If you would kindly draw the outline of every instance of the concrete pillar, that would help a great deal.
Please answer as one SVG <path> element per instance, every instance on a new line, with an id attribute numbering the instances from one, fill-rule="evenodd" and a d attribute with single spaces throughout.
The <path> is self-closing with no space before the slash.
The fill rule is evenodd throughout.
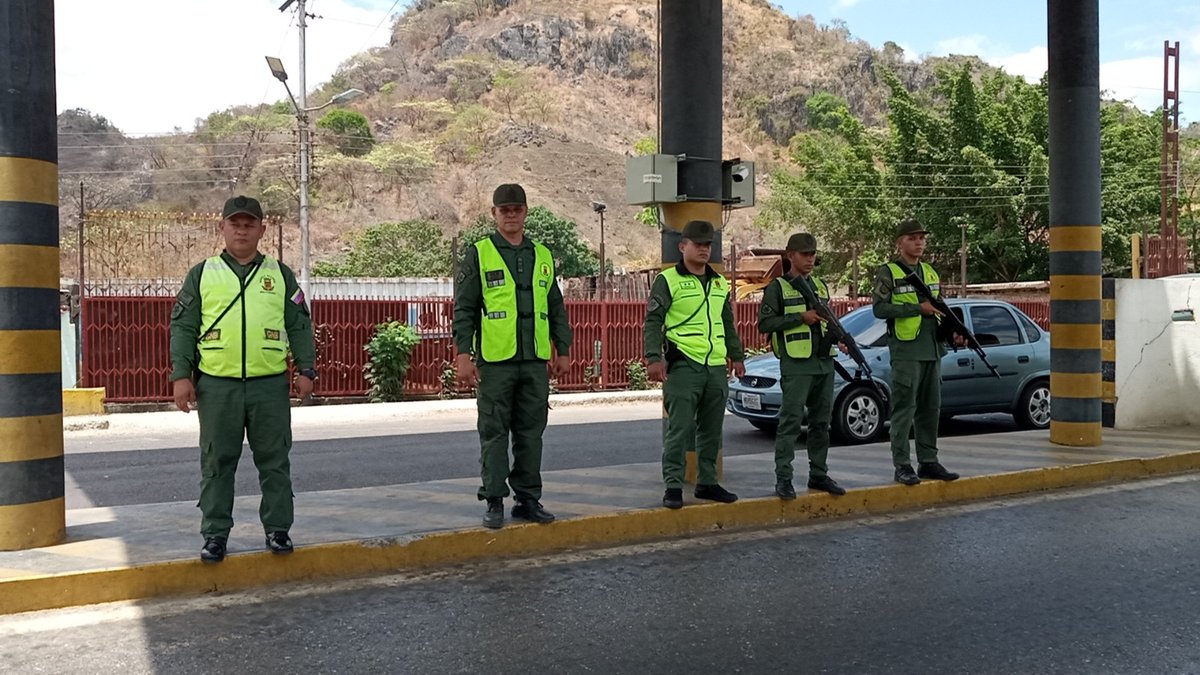
<path id="1" fill-rule="evenodd" d="M 6 0 L 0 3 L 0 550 L 24 549 L 60 543 L 65 535 L 59 303 L 59 241 L 57 199 L 57 153 L 53 2 L 46 0 Z"/>
<path id="2" fill-rule="evenodd" d="M 1099 0 L 1048 0 L 1050 196 L 1051 393 L 1052 397 L 1051 442 L 1073 446 L 1095 446 L 1101 444 L 1101 297 L 1101 228 L 1099 44 Z"/>

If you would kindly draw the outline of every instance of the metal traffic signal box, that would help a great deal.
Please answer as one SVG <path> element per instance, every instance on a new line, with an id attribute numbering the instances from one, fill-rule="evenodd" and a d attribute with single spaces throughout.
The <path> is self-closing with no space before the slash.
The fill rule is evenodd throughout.
<path id="1" fill-rule="evenodd" d="M 683 201 L 687 198 L 678 194 L 678 169 L 679 159 L 676 155 L 656 154 L 630 157 L 626 161 L 626 203 L 633 205 L 647 205 Z"/>

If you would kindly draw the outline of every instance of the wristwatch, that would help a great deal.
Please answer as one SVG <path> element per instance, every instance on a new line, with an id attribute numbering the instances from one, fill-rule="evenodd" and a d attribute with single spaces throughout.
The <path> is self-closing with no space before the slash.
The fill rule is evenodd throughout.
<path id="1" fill-rule="evenodd" d="M 312 368 L 307 368 L 299 371 L 298 370 L 298 374 L 306 377 L 314 381 L 318 379 L 317 371 Z"/>

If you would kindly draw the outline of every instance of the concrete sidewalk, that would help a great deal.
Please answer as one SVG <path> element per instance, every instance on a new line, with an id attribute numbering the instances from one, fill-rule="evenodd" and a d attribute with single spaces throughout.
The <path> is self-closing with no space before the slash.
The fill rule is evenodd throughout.
<path id="1" fill-rule="evenodd" d="M 409 421 L 443 414 L 476 411 L 476 400 L 472 398 L 443 400 L 420 400 L 389 403 L 328 404 L 297 406 L 292 409 L 293 431 L 316 430 L 369 424 L 387 428 Z M 135 436 L 148 433 L 198 432 L 198 418 L 196 414 L 184 414 L 177 410 L 155 412 L 137 412 L 71 417 L 64 419 L 64 432 L 73 437 L 95 434 L 109 436 L 121 434 Z M 550 409 L 581 406 L 592 406 L 661 400 L 661 389 L 642 391 L 619 391 L 555 394 L 550 396 Z"/>
<path id="2" fill-rule="evenodd" d="M 121 600 L 213 592 L 283 582 L 367 575 L 421 566 L 450 564 L 494 556 L 529 556 L 583 547 L 614 545 L 740 527 L 763 527 L 820 518 L 885 512 L 1066 487 L 1132 479 L 1200 469 L 1200 440 L 1192 428 L 1127 432 L 1107 430 L 1102 448 L 1067 448 L 1050 444 L 1045 430 L 941 439 L 943 461 L 965 477 L 952 483 L 925 482 L 912 488 L 891 481 L 890 455 L 886 443 L 834 448 L 830 454 L 831 473 L 851 491 L 843 497 L 804 492 L 792 503 L 773 498 L 773 456 L 768 453 L 725 458 L 723 483 L 743 498 L 732 505 L 690 503 L 680 511 L 662 509 L 660 469 L 657 462 L 546 472 L 543 504 L 560 519 L 546 526 L 510 523 L 497 532 L 479 527 L 482 505 L 475 499 L 478 477 L 379 487 L 303 493 L 296 496 L 295 554 L 277 557 L 263 550 L 263 536 L 257 521 L 257 496 L 237 498 L 229 559 L 216 566 L 199 562 L 198 510 L 185 502 L 70 510 L 66 544 L 28 551 L 0 552 L 0 614 Z"/>

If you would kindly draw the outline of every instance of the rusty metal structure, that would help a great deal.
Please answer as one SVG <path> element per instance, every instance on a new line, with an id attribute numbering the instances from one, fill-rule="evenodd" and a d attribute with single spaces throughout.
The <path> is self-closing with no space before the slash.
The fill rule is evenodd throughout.
<path id="1" fill-rule="evenodd" d="M 1180 58 L 1180 42 L 1164 41 L 1163 99 L 1162 114 L 1162 146 L 1159 170 L 1160 190 L 1160 206 L 1159 229 L 1157 235 L 1143 235 L 1143 276 L 1147 278 L 1158 278 L 1187 272 L 1190 255 L 1186 239 L 1179 233 L 1179 180 L 1180 158 L 1179 133 L 1180 95 L 1179 86 Z"/>

